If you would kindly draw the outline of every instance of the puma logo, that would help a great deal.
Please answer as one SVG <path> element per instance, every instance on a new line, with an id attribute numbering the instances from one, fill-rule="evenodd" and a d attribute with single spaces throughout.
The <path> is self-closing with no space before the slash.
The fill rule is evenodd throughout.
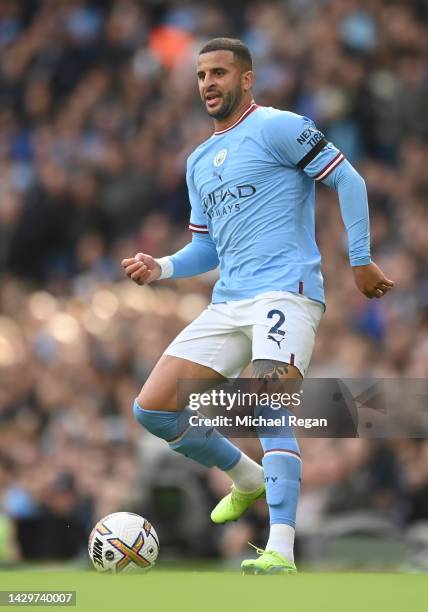
<path id="1" fill-rule="evenodd" d="M 284 337 L 279 340 L 278 340 L 275 338 L 270 334 L 269 333 L 267 338 L 277 343 L 279 349 L 281 349 L 281 342 L 285 339 Z"/>

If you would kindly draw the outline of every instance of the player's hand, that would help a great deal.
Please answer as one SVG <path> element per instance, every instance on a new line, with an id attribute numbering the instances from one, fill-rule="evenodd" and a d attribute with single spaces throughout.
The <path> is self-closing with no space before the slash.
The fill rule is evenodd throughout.
<path id="1" fill-rule="evenodd" d="M 159 264 L 152 256 L 138 252 L 134 257 L 122 260 L 121 265 L 124 269 L 128 277 L 132 279 L 136 284 L 141 285 L 148 284 L 159 279 L 161 272 L 161 268 Z"/>
<path id="2" fill-rule="evenodd" d="M 363 266 L 355 266 L 352 268 L 354 275 L 355 282 L 359 290 L 368 298 L 381 298 L 394 287 L 394 281 L 388 279 L 380 268 L 374 262 Z"/>

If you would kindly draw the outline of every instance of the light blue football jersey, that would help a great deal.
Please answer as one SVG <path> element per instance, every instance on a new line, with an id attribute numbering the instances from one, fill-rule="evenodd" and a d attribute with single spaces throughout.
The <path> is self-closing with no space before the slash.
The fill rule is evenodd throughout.
<path id="1" fill-rule="evenodd" d="M 209 233 L 216 247 L 220 265 L 220 277 L 214 288 L 212 302 L 217 303 L 252 298 L 261 293 L 283 290 L 301 294 L 324 303 L 323 279 L 320 268 L 321 258 L 315 239 L 315 182 L 325 179 L 344 158 L 343 154 L 327 141 L 311 120 L 293 113 L 252 104 L 238 121 L 230 128 L 217 132 L 195 149 L 188 159 L 186 176 L 191 206 L 190 229 L 200 233 Z"/>

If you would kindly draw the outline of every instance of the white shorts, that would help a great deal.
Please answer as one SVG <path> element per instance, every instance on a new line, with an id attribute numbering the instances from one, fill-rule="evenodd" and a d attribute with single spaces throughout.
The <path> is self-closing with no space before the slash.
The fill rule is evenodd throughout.
<path id="1" fill-rule="evenodd" d="M 324 310 L 323 304 L 301 295 L 283 291 L 275 291 L 258 295 L 254 298 L 217 304 L 211 304 L 190 324 L 186 327 L 166 349 L 165 354 L 175 356 L 201 364 L 218 372 L 227 378 L 237 378 L 251 361 L 259 359 L 275 360 L 295 365 L 304 377 L 308 367 L 314 345 L 316 332 Z"/>

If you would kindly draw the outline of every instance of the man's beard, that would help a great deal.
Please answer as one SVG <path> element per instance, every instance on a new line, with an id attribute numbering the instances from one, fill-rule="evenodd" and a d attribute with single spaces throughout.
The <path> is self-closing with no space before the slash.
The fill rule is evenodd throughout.
<path id="1" fill-rule="evenodd" d="M 242 98 L 242 91 L 238 88 L 225 94 L 222 98 L 222 103 L 219 109 L 211 112 L 207 109 L 208 114 L 214 119 L 221 120 L 225 119 L 232 114 L 239 104 Z"/>

